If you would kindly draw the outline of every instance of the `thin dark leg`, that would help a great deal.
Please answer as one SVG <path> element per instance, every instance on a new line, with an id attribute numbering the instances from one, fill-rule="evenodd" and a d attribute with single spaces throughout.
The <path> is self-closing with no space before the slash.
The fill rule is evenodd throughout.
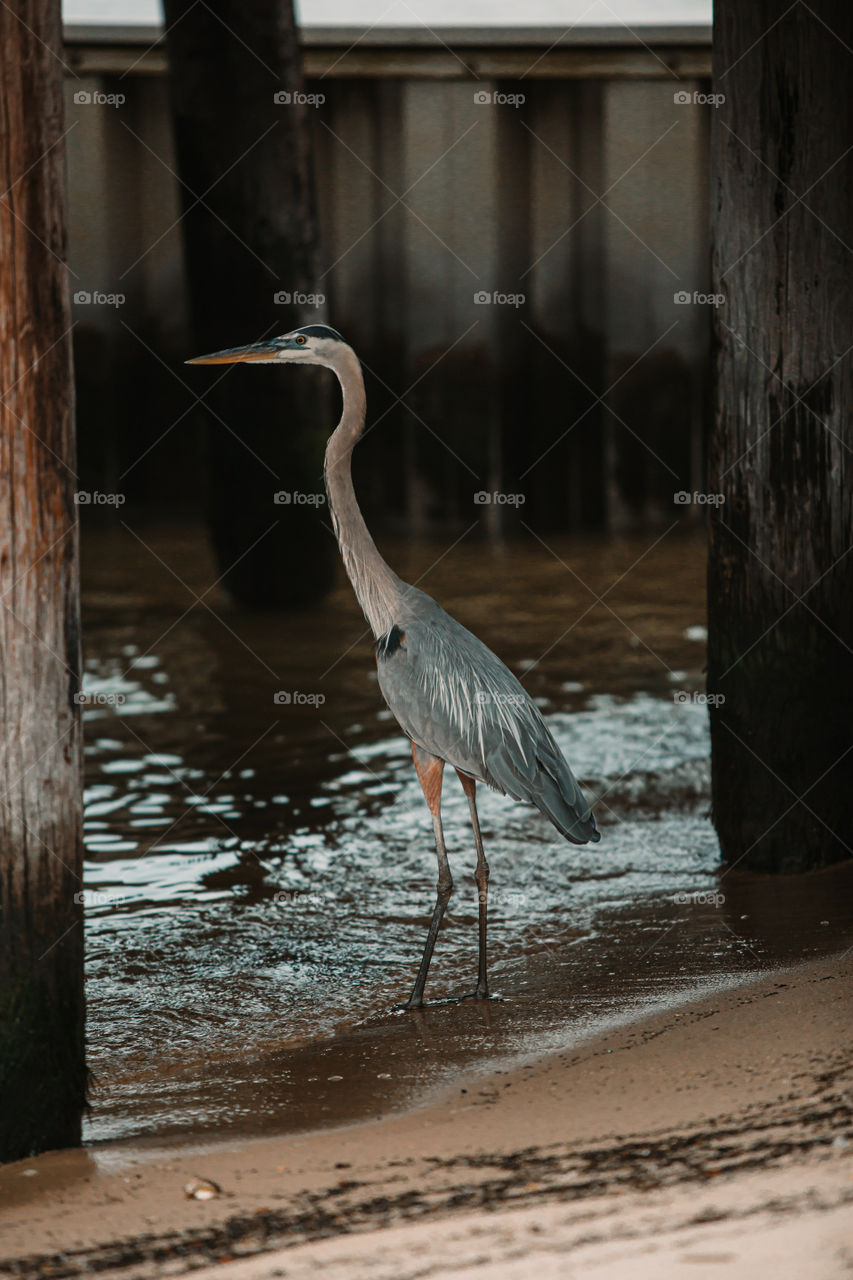
<path id="1" fill-rule="evenodd" d="M 456 770 L 468 800 L 477 853 L 477 864 L 475 872 L 475 881 L 478 892 L 479 914 L 479 949 L 478 980 L 475 996 L 479 999 L 487 999 L 489 995 L 487 973 L 487 905 L 489 874 L 489 868 L 484 852 L 475 799 L 476 781 Z"/>
<path id="2" fill-rule="evenodd" d="M 405 1007 L 413 1008 L 422 1006 L 425 986 L 435 944 L 444 913 L 453 888 L 453 884 L 447 856 L 440 813 L 440 806 L 444 761 L 420 749 L 412 743 L 412 751 L 415 767 L 428 806 L 432 815 L 438 864 L 437 898 L 420 966 L 411 996 Z"/>

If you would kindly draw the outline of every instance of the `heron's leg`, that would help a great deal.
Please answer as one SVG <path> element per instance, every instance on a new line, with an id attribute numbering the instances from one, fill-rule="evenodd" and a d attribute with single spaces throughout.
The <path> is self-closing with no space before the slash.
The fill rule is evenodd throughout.
<path id="1" fill-rule="evenodd" d="M 476 780 L 456 770 L 468 800 L 477 853 L 477 863 L 475 873 L 475 881 L 478 891 L 479 913 L 479 953 L 478 980 L 475 996 L 484 999 L 489 997 L 487 973 L 487 903 L 489 876 L 489 867 L 485 857 L 475 798 Z"/>
<path id="2" fill-rule="evenodd" d="M 413 742 L 412 751 L 414 765 L 432 816 L 438 864 L 437 898 L 420 966 L 411 996 L 405 1008 L 421 1007 L 428 972 L 438 932 L 453 886 L 446 850 L 440 813 L 440 807 L 444 761 L 419 748 Z"/>

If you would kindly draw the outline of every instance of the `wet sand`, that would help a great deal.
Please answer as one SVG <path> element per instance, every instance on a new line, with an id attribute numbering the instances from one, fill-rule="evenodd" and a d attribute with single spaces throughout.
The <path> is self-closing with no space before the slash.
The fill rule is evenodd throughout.
<path id="1" fill-rule="evenodd" d="M 347 1279 L 469 1274 L 493 1277 L 572 1275 L 839 1276 L 853 1262 L 853 995 L 853 952 L 783 968 L 657 1013 L 511 1069 L 465 1075 L 424 1106 L 317 1132 L 167 1148 L 110 1144 L 80 1152 L 47 1154 L 0 1170 L 0 1274 L 21 1276 L 164 1275 L 194 1268 L 235 1277 L 302 1276 L 321 1265 L 325 1275 Z M 185 1198 L 184 1187 L 194 1176 L 214 1180 L 222 1191 L 208 1202 Z M 443 1016 L 439 1007 L 410 1018 L 413 1031 Z M 366 1087 L 366 1081 L 326 1080 L 330 1090 Z"/>

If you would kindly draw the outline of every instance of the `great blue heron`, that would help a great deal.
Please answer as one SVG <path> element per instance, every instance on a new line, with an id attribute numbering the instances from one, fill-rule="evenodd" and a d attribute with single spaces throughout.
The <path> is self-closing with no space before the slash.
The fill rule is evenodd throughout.
<path id="1" fill-rule="evenodd" d="M 351 454 L 365 426 L 366 400 L 361 367 L 355 352 L 333 328 L 315 323 L 276 338 L 199 357 L 189 364 L 256 363 L 302 363 L 330 367 L 340 383 L 343 400 L 341 420 L 326 444 L 325 479 L 334 528 L 347 573 L 374 636 L 379 684 L 387 704 L 410 741 L 415 769 L 432 817 L 438 862 L 437 897 L 418 974 L 406 1008 L 421 1007 L 434 945 L 453 886 L 442 827 L 440 805 L 445 762 L 455 768 L 468 801 L 477 855 L 475 875 L 479 901 L 479 967 L 475 998 L 489 997 L 486 952 L 488 866 L 483 847 L 475 796 L 477 781 L 517 800 L 532 802 L 570 842 L 581 844 L 600 839 L 590 807 L 535 703 L 501 660 L 425 593 L 401 581 L 380 555 L 360 512 L 351 478 Z"/>

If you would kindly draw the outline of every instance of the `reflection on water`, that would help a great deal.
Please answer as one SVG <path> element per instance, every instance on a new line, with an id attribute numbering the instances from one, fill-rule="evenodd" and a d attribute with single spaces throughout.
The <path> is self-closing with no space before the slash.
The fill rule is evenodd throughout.
<path id="1" fill-rule="evenodd" d="M 544 708 L 555 735 L 595 801 L 603 841 L 587 849 L 570 846 L 534 811 L 481 790 L 481 816 L 490 864 L 491 975 L 504 1003 L 436 1006 L 413 1018 L 391 1012 L 413 982 L 435 890 L 431 827 L 407 748 L 379 695 L 369 637 L 346 582 L 324 606 L 292 620 L 240 614 L 209 585 L 217 578 L 201 538 L 193 530 L 151 529 L 120 537 L 90 531 L 84 541 L 87 749 L 86 870 L 89 1055 L 96 1082 L 89 1139 L 209 1129 L 303 1128 L 403 1103 L 458 1068 L 574 1041 L 611 1019 L 631 1016 L 690 988 L 729 982 L 780 957 L 826 950 L 851 928 L 833 883 L 812 877 L 808 893 L 779 890 L 769 918 L 749 877 L 717 874 L 718 848 L 708 817 L 707 716 L 702 691 L 704 562 L 701 538 L 676 535 L 602 543 L 560 541 L 499 549 L 478 546 L 388 548 L 389 558 L 500 652 Z M 428 996 L 470 990 L 477 968 L 474 857 L 464 797 L 451 774 L 445 790 L 445 826 L 457 887 L 437 949 Z"/>

